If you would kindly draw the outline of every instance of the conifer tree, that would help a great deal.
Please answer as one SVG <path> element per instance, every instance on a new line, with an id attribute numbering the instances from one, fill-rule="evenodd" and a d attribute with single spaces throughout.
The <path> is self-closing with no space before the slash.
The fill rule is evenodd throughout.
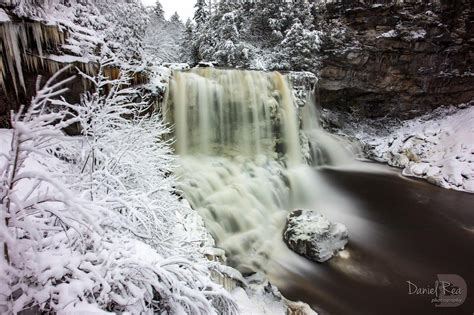
<path id="1" fill-rule="evenodd" d="M 275 57 L 276 67 L 284 70 L 307 71 L 315 71 L 319 65 L 318 54 L 321 43 L 321 32 L 307 30 L 298 19 L 295 19 L 294 23 L 290 29 L 286 33 L 285 38 L 279 46 L 279 52 Z"/>
<path id="2" fill-rule="evenodd" d="M 162 6 L 162 5 L 159 0 L 157 0 L 155 5 L 154 10 L 155 17 L 159 19 L 160 20 L 164 20 L 165 18 L 164 14 L 164 10 Z"/>
<path id="3" fill-rule="evenodd" d="M 192 20 L 188 18 L 188 20 L 186 21 L 184 33 L 180 47 L 180 59 L 185 62 L 194 65 L 199 62 L 198 50 L 195 44 L 195 40 L 196 32 Z"/>
<path id="4" fill-rule="evenodd" d="M 170 18 L 170 22 L 177 25 L 182 25 L 182 22 L 180 17 L 178 13 L 176 11 Z"/>
<path id="5" fill-rule="evenodd" d="M 200 27 L 205 24 L 209 17 L 210 13 L 209 8 L 205 0 L 197 0 L 196 4 L 194 5 L 195 9 L 194 20 L 198 27 Z"/>
<path id="6" fill-rule="evenodd" d="M 227 65 L 237 67 L 247 66 L 249 59 L 249 50 L 241 43 L 240 34 L 236 24 L 236 18 L 235 13 L 231 12 L 223 15 L 219 20 L 217 27 L 218 32 L 217 33 L 218 40 L 216 46 L 216 51 L 214 54 L 214 59 L 222 65 Z"/>

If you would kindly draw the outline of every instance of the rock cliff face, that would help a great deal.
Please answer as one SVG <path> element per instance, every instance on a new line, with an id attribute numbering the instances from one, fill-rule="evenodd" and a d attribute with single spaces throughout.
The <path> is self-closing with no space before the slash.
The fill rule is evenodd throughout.
<path id="1" fill-rule="evenodd" d="M 394 116 L 406 119 L 442 105 L 466 103 L 474 99 L 474 26 L 474 12 L 469 1 L 462 0 L 428 3 L 423 4 L 417 3 L 361 4 L 356 1 L 327 4 L 323 22 L 327 28 L 328 37 L 322 50 L 324 54 L 319 85 L 320 100 L 323 107 L 351 112 L 367 117 Z"/>

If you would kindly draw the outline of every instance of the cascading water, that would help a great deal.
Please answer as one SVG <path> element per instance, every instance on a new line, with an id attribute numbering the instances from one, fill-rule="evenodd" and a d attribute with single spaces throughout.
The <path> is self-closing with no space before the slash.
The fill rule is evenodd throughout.
<path id="1" fill-rule="evenodd" d="M 307 104 L 305 109 L 298 108 L 288 82 L 282 74 L 251 71 L 221 70 L 210 68 L 200 68 L 185 72 L 176 72 L 171 83 L 169 107 L 166 111 L 170 121 L 175 124 L 176 150 L 179 156 L 180 166 L 177 171 L 180 181 L 180 187 L 191 204 L 202 216 L 207 227 L 220 247 L 226 250 L 229 257 L 229 263 L 243 271 L 262 270 L 267 258 L 276 251 L 275 243 L 281 244 L 281 232 L 288 212 L 295 208 L 313 205 L 316 186 L 313 170 L 305 163 L 303 156 L 301 124 L 310 136 L 312 129 L 320 129 L 315 122 L 317 118 L 311 108 L 315 104 Z M 328 141 L 311 147 L 323 147 L 324 151 L 334 152 L 323 146 L 335 144 Z"/>

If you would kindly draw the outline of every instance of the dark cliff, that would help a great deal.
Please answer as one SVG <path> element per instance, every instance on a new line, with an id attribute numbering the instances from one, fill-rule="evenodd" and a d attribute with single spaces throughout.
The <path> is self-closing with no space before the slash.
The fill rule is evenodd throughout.
<path id="1" fill-rule="evenodd" d="M 400 3 L 362 4 L 356 1 L 345 1 L 326 5 L 320 21 L 327 35 L 323 49 L 323 60 L 319 88 L 322 107 L 345 111 L 368 117 L 392 116 L 407 118 L 420 114 L 442 105 L 453 105 L 469 102 L 474 99 L 474 44 L 473 33 L 474 15 L 471 3 L 467 1 L 446 1 L 427 3 Z"/>

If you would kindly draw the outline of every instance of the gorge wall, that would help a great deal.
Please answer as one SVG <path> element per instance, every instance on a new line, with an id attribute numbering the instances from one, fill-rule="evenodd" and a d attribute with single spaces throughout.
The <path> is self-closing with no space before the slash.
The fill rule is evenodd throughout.
<path id="1" fill-rule="evenodd" d="M 350 112 L 363 117 L 395 116 L 401 118 L 410 118 L 442 105 L 454 105 L 471 102 L 474 98 L 474 71 L 472 67 L 474 60 L 474 43 L 473 34 L 474 13 L 470 1 L 459 1 L 378 1 L 350 1 L 334 2 L 326 5 L 320 22 L 326 33 L 327 37 L 321 50 L 323 58 L 319 88 L 322 107 Z"/>

